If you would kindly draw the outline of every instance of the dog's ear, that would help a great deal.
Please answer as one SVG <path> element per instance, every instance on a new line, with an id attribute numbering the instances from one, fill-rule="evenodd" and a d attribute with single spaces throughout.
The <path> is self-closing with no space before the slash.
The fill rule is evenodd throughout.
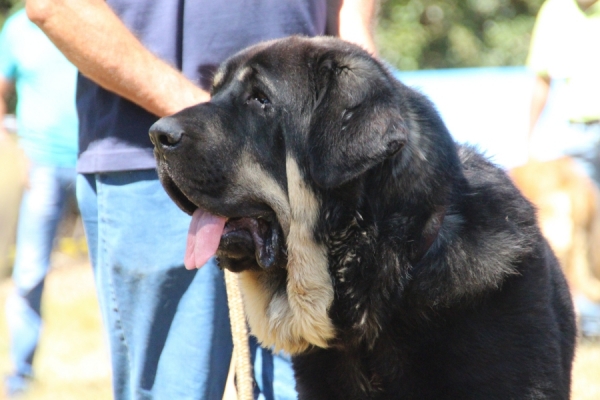
<path id="1" fill-rule="evenodd" d="M 397 88 L 392 81 L 392 77 L 383 71 L 383 67 L 362 52 L 344 53 L 331 52 L 322 56 L 316 64 L 315 75 L 315 100 L 310 134 L 308 139 L 311 175 L 317 184 L 325 188 L 334 188 L 360 175 L 398 152 L 407 141 L 407 130 L 401 114 Z"/>

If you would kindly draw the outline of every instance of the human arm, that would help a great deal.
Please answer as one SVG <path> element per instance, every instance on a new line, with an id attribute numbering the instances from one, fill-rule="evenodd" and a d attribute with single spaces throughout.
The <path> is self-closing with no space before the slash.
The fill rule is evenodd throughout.
<path id="1" fill-rule="evenodd" d="M 6 115 L 7 109 L 7 98 L 14 85 L 12 81 L 0 76 L 0 144 L 4 141 L 9 139 L 9 134 L 4 125 L 4 119 Z"/>
<path id="2" fill-rule="evenodd" d="M 28 15 L 82 73 L 105 88 L 126 98 L 158 116 L 170 115 L 188 106 L 209 100 L 209 94 L 195 85 L 174 68 L 159 59 L 146 49 L 124 25 L 117 16 L 103 0 L 26 0 L 26 6 Z M 339 37 L 361 45 L 371 52 L 376 53 L 371 31 L 373 18 L 375 11 L 375 0 L 343 0 L 339 7 Z"/>
<path id="3" fill-rule="evenodd" d="M 533 87 L 530 109 L 530 116 L 528 136 L 529 153 L 531 153 L 531 142 L 534 129 L 546 105 L 550 89 L 551 79 L 548 75 L 536 75 Z"/>
<path id="4" fill-rule="evenodd" d="M 104 0 L 26 0 L 26 8 L 29 18 L 41 28 L 52 41 L 79 70 L 83 74 L 103 87 L 139 105 L 154 114 L 161 117 L 172 114 L 182 109 L 210 99 L 209 93 L 201 89 L 189 80 L 179 71 L 161 60 L 145 48 L 142 44 L 125 26 Z"/>
<path id="5" fill-rule="evenodd" d="M 376 9 L 378 2 L 375 0 L 342 0 L 339 7 L 338 26 L 338 34 L 341 39 L 360 45 L 372 54 L 376 56 L 377 52 L 373 36 L 373 26 L 375 19 Z"/>

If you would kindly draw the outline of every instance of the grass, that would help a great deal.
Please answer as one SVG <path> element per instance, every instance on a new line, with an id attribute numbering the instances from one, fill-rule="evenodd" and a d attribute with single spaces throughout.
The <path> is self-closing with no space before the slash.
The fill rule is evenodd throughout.
<path id="1" fill-rule="evenodd" d="M 573 373 L 572 396 L 572 400 L 595 400 L 600 399 L 600 340 L 593 342 L 584 342 L 579 344 L 577 349 Z"/>
<path id="2" fill-rule="evenodd" d="M 54 255 L 53 268 L 48 277 L 44 294 L 42 311 L 45 322 L 39 348 L 34 365 L 36 376 L 31 389 L 21 400 L 106 400 L 111 399 L 110 369 L 106 344 L 101 333 L 101 323 L 91 269 L 84 256 L 71 257 L 61 253 Z M 600 400 L 600 342 L 585 342 L 578 345 L 573 376 L 572 400 Z M 0 374 L 4 375 L 9 372 L 10 366 L 8 358 L 8 339 L 4 313 L 0 319 Z M 9 281 L 2 281 L 0 285 L 0 302 L 3 311 L 6 297 L 12 287 Z"/>
<path id="3" fill-rule="evenodd" d="M 109 363 L 107 345 L 101 332 L 101 320 L 95 294 L 95 290 L 91 268 L 84 256 L 73 258 L 60 254 L 54 256 L 53 268 L 46 281 L 43 299 L 42 312 L 44 323 L 40 344 L 34 361 L 35 379 L 30 390 L 21 398 L 25 400 L 103 400 L 112 398 Z M 8 357 L 8 334 L 3 312 L 0 324 L 0 372 L 4 377 L 11 369 Z M 5 281 L 0 284 L 0 301 L 3 311 L 6 297 L 12 288 L 10 281 Z M 4 395 L 3 389 L 0 398 Z"/>

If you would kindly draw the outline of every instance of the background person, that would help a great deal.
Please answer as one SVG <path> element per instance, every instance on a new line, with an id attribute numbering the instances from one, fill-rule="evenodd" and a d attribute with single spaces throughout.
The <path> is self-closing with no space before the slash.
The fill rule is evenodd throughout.
<path id="1" fill-rule="evenodd" d="M 571 147 L 559 149 L 564 153 L 585 153 L 592 149 L 589 145 L 593 138 L 600 139 L 600 53 L 597 49 L 600 42 L 600 3 L 596 0 L 547 0 L 542 6 L 537 16 L 526 65 L 536 74 L 530 112 L 530 134 L 531 152 L 535 152 L 535 142 L 531 141 L 540 116 L 546 107 L 552 84 L 560 81 L 565 83 L 565 99 L 559 103 L 565 108 L 559 111 L 564 114 L 570 125 L 569 131 Z M 542 131 L 539 135 L 539 142 L 547 141 Z M 595 173 L 592 166 L 588 166 L 588 173 L 594 177 Z M 556 147 L 560 147 L 562 143 L 558 142 Z"/>
<path id="2" fill-rule="evenodd" d="M 527 64 L 536 74 L 530 112 L 530 154 L 535 154 L 536 148 L 541 147 L 546 143 L 556 149 L 555 155 L 575 155 L 583 170 L 598 183 L 600 178 L 600 53 L 600 3 L 596 0 L 547 0 L 539 11 L 533 33 Z M 558 81 L 564 82 L 564 97 L 559 104 L 565 108 L 558 111 L 564 114 L 568 120 L 568 128 L 564 131 L 560 131 L 560 135 L 568 135 L 569 147 L 565 147 L 561 136 L 556 140 L 549 140 L 547 136 L 550 132 L 539 132 L 537 136 L 539 145 L 532 139 L 538 121 L 546 106 L 552 84 Z M 600 304 L 593 302 L 582 294 L 577 294 L 574 299 L 579 318 L 579 329 L 584 336 L 600 337 Z"/>
<path id="3" fill-rule="evenodd" d="M 331 2 L 324 0 L 194 1 L 56 0 L 27 0 L 28 14 L 80 70 L 77 100 L 80 122 L 77 194 L 95 273 L 100 305 L 109 336 L 115 399 L 182 398 L 219 399 L 222 395 L 231 355 L 231 341 L 223 276 L 213 260 L 196 272 L 183 269 L 184 248 L 190 219 L 169 199 L 158 180 L 148 129 L 158 118 L 210 99 L 208 90 L 215 67 L 235 52 L 260 41 L 298 34 L 313 36 L 328 32 L 340 35 L 373 50 L 370 25 L 374 11 L 372 0 L 351 0 Z M 257 379 L 266 398 L 295 396 L 289 364 L 279 358 L 274 364 L 278 369 L 265 369 Z M 269 351 L 260 351 L 269 358 Z"/>
<path id="4" fill-rule="evenodd" d="M 10 353 L 14 371 L 5 379 L 6 395 L 11 396 L 25 390 L 29 380 L 33 376 L 32 364 L 39 337 L 41 323 L 40 306 L 44 280 L 50 266 L 50 257 L 59 222 L 75 192 L 75 166 L 77 155 L 77 116 L 74 103 L 75 95 L 76 69 L 51 42 L 41 30 L 26 17 L 25 10 L 20 10 L 7 20 L 0 34 L 0 118 L 4 117 L 6 110 L 5 98 L 15 83 L 18 99 L 16 112 L 19 140 L 19 144 L 29 160 L 28 183 L 21 202 L 18 225 L 15 261 L 13 271 L 14 290 L 6 301 L 6 315 L 10 338 Z M 0 124 L 0 135 L 6 139 L 8 134 Z"/>

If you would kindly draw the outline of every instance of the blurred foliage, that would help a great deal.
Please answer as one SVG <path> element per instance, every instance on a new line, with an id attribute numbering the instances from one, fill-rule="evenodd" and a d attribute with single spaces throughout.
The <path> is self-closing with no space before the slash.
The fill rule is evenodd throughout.
<path id="1" fill-rule="evenodd" d="M 402 70 L 466 67 L 523 65 L 527 55 L 531 33 L 537 12 L 544 0 L 382 0 L 380 8 L 376 38 L 382 58 Z"/>
<path id="2" fill-rule="evenodd" d="M 21 0 L 0 0 L 0 26 L 4 24 L 6 18 L 19 8 L 23 7 L 25 1 Z"/>

